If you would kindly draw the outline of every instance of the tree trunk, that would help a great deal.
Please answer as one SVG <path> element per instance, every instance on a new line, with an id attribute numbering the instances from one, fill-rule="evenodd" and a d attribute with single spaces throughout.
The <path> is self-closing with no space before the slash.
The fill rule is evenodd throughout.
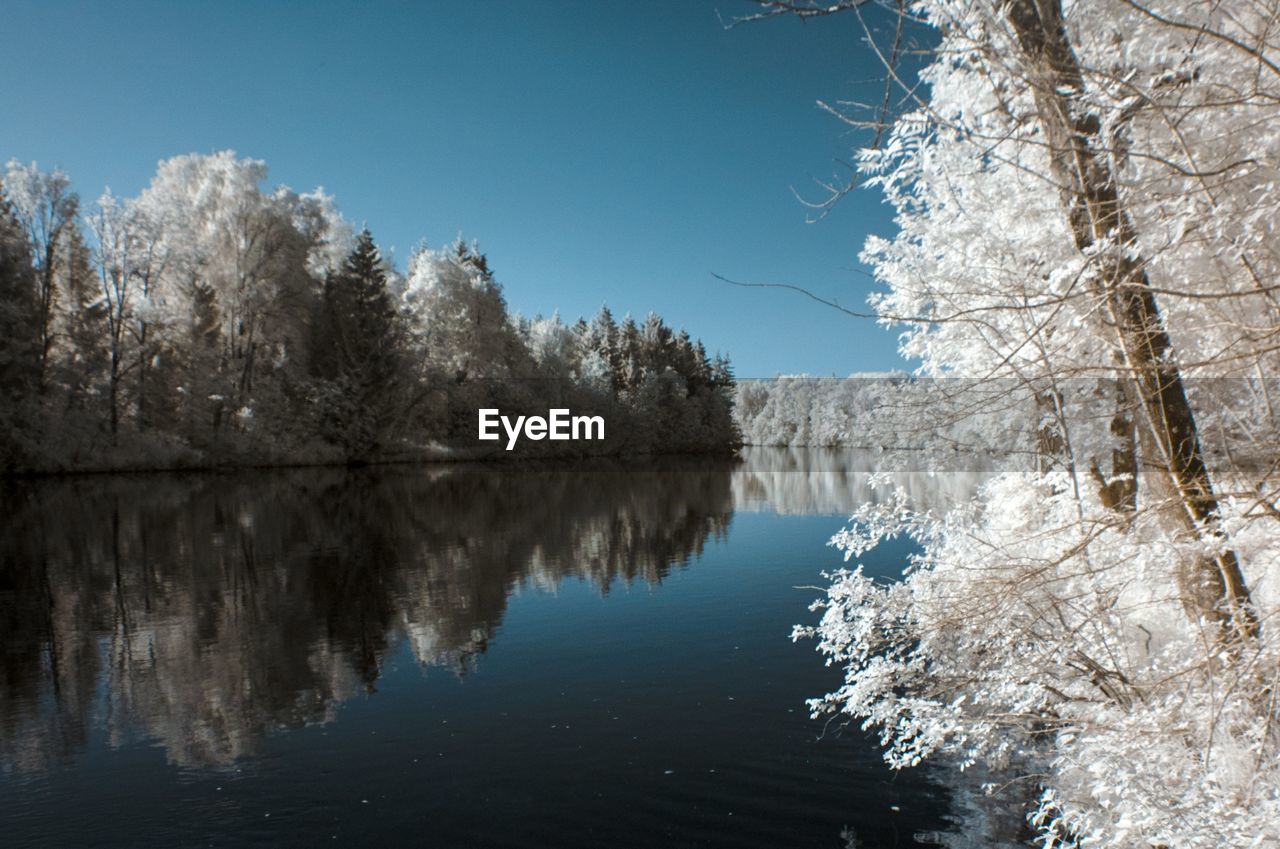
<path id="1" fill-rule="evenodd" d="M 53 241 L 45 251 L 43 267 L 39 271 L 39 286 L 38 297 L 40 345 L 38 355 L 37 394 L 42 397 L 47 393 L 49 380 L 49 362 L 52 350 L 54 337 L 53 330 L 53 315 L 55 296 L 54 257 Z"/>
<path id="2" fill-rule="evenodd" d="M 111 354 L 109 386 L 110 404 L 110 429 L 113 445 L 117 444 L 118 434 L 119 412 L 120 356 L 114 349 Z"/>
<path id="3" fill-rule="evenodd" d="M 138 336 L 138 348 L 137 409 L 137 428 L 139 432 L 146 430 L 150 423 L 150 412 L 148 407 L 147 388 L 147 375 L 149 363 L 147 344 L 147 322 L 141 321 Z"/>
<path id="4" fill-rule="evenodd" d="M 1090 473 L 1098 488 L 1100 499 L 1107 508 L 1131 517 L 1137 510 L 1138 476 L 1138 454 L 1132 403 L 1125 381 L 1108 381 L 1106 388 L 1112 390 L 1115 405 L 1109 428 L 1114 444 L 1111 454 L 1111 465 L 1110 476 L 1104 475 L 1096 460 L 1091 464 Z"/>
<path id="5" fill-rule="evenodd" d="M 1023 52 L 1041 126 L 1049 150 L 1051 173 L 1059 185 L 1076 248 L 1086 252 L 1105 239 L 1113 244 L 1100 271 L 1100 293 L 1109 312 L 1140 413 L 1153 441 L 1161 471 L 1169 477 L 1178 504 L 1173 516 L 1188 532 L 1200 535 L 1216 520 L 1218 505 L 1199 442 L 1197 426 L 1143 262 L 1136 254 L 1136 231 L 1120 201 L 1116 181 L 1106 151 L 1097 147 L 1102 122 L 1082 105 L 1083 77 L 1068 34 L 1060 0 L 1013 0 L 1006 13 Z M 1259 627 L 1236 554 L 1228 550 L 1182 573 L 1180 592 L 1190 613 L 1220 622 L 1229 637 L 1255 637 Z"/>

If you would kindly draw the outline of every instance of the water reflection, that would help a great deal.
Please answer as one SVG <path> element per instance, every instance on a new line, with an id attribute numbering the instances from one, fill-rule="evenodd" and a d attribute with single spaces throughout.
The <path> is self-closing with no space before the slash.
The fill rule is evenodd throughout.
<path id="1" fill-rule="evenodd" d="M 992 475 L 996 464 L 973 456 L 966 457 L 961 469 L 936 469 L 923 462 L 919 464 L 902 463 L 902 455 L 895 456 L 893 470 L 881 469 L 880 462 L 887 457 L 878 452 L 865 449 L 850 450 L 815 447 L 749 447 L 743 450 L 743 462 L 735 471 L 733 478 L 733 499 L 736 510 L 763 510 L 790 515 L 848 515 L 865 503 L 876 503 L 886 500 L 896 491 L 904 491 L 915 510 L 941 510 L 972 497 L 980 485 Z M 885 485 L 873 486 L 873 478 L 884 479 Z"/>
<path id="2" fill-rule="evenodd" d="M 365 470 L 321 469 L 192 476 L 107 476 L 8 483 L 0 493 L 5 520 L 0 547 L 0 767 L 31 772 L 71 759 L 87 748 L 92 729 L 101 729 L 112 748 L 143 739 L 159 742 L 171 763 L 192 767 L 222 766 L 254 753 L 271 732 L 330 721 L 341 702 L 376 689 L 390 654 L 406 644 L 421 666 L 466 675 L 495 636 L 512 594 L 525 586 L 551 589 L 576 576 L 606 594 L 617 582 L 656 584 L 727 533 L 734 508 L 790 514 L 845 514 L 885 493 L 867 486 L 874 458 L 818 449 L 756 449 L 740 464 L 689 460 L 562 465 L 395 467 Z M 981 479 L 981 474 L 898 472 L 893 479 L 925 507 L 966 496 Z"/>
<path id="3" fill-rule="evenodd" d="M 103 726 L 113 747 L 143 736 L 161 742 L 171 762 L 188 766 L 222 765 L 249 754 L 270 731 L 329 721 L 341 700 L 374 689 L 391 650 L 405 640 L 420 663 L 464 674 L 494 635 L 511 593 L 523 585 L 554 586 L 567 577 L 585 578 L 606 594 L 617 581 L 655 583 L 726 531 L 731 513 L 731 467 L 726 463 L 493 468 L 314 470 L 222 476 L 97 477 L 12 484 L 0 498 L 6 520 L 0 547 L 0 760 L 7 769 L 42 769 L 83 749 L 93 722 Z"/>

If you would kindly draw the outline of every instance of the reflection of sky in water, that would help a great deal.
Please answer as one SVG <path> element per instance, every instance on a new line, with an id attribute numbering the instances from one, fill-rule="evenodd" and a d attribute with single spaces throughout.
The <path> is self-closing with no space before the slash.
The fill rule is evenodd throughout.
<path id="1" fill-rule="evenodd" d="M 825 541 L 841 524 L 834 480 L 856 481 L 837 468 L 812 472 L 808 491 L 795 472 L 770 473 L 757 456 L 738 466 L 694 461 L 594 465 L 302 471 L 191 477 L 88 478 L 32 483 L 7 492 L 0 590 L 4 666 L 0 692 L 0 820 L 19 845 L 171 845 L 177 843 L 308 845 L 333 837 L 360 845 L 399 845 L 408 834 L 444 845 L 829 845 L 845 826 L 855 826 L 865 845 L 902 845 L 914 830 L 939 827 L 937 791 L 920 774 L 894 777 L 859 733 L 825 735 L 805 714 L 803 699 L 829 689 L 838 678 L 807 646 L 786 640 L 792 624 L 808 620 L 819 572 L 841 562 Z M 910 548 L 900 541 L 868 558 L 868 568 L 893 574 Z M 734 514 L 735 501 L 745 498 L 753 512 Z"/>

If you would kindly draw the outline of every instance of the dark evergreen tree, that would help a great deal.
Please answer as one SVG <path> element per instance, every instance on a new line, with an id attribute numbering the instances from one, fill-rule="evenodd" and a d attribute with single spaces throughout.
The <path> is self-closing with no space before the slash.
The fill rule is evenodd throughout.
<path id="1" fill-rule="evenodd" d="M 339 271 L 328 276 L 324 285 L 320 321 L 313 356 L 314 372 L 328 382 L 327 435 L 345 449 L 350 459 L 364 460 L 384 447 L 385 440 L 396 428 L 396 379 L 401 363 L 402 337 L 398 312 L 388 286 L 388 272 L 371 234 L 366 227 Z"/>
<path id="2" fill-rule="evenodd" d="M 35 299 L 35 280 L 30 243 L 0 188 L 0 470 L 20 461 L 20 439 L 28 429 L 32 402 L 38 382 L 39 354 L 38 320 Z"/>
<path id="3" fill-rule="evenodd" d="M 647 316 L 641 332 L 646 362 L 645 367 L 656 375 L 660 375 L 672 364 L 674 349 L 674 337 L 671 330 L 656 313 L 651 313 Z"/>
<path id="4" fill-rule="evenodd" d="M 711 382 L 711 364 L 709 360 L 704 346 L 699 339 L 694 346 L 695 369 L 693 378 L 699 385 L 706 386 L 710 386 Z"/>

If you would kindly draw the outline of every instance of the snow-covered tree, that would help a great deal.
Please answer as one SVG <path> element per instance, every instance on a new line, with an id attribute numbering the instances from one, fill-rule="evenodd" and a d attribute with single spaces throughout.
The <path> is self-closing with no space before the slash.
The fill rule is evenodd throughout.
<path id="1" fill-rule="evenodd" d="M 1016 768 L 1028 777 L 1033 819 L 1048 841 L 1097 846 L 1271 845 L 1279 840 L 1280 739 L 1276 735 L 1277 597 L 1271 584 L 1280 552 L 1274 473 L 1277 431 L 1269 397 L 1280 368 L 1273 342 L 1280 323 L 1272 284 L 1280 270 L 1275 222 L 1280 212 L 1280 51 L 1275 0 L 1222 4 L 1159 0 L 919 0 L 905 13 L 935 32 L 918 88 L 901 75 L 906 105 L 876 147 L 860 152 L 864 182 L 879 188 L 896 211 L 897 236 L 869 241 L 863 256 L 887 289 L 873 303 L 886 323 L 907 325 L 902 349 L 929 378 L 963 377 L 1004 396 L 1034 419 L 1038 471 L 998 475 L 971 507 L 938 516 L 884 503 L 865 508 L 835 543 L 854 558 L 888 534 L 914 532 L 925 546 L 901 584 L 877 585 L 856 570 L 835 576 L 816 635 L 824 652 L 847 670 L 845 686 L 814 704 L 879 727 L 891 762 L 903 766 L 942 751 L 969 763 Z M 766 12 L 867 15 L 860 2 L 763 4 Z"/>
<path id="2" fill-rule="evenodd" d="M 474 247 L 459 239 L 453 247 L 439 252 L 423 249 L 416 252 L 410 261 L 404 299 L 418 333 L 418 340 L 427 359 L 448 373 L 460 384 L 472 379 L 510 377 L 520 356 L 520 345 L 508 315 L 502 288 L 489 269 L 487 258 Z"/>
<path id="3" fill-rule="evenodd" d="M 162 222 L 167 266 L 162 285 L 148 296 L 163 334 L 164 328 L 183 327 L 190 313 L 196 285 L 206 285 L 215 293 L 222 322 L 224 394 L 233 410 L 252 406 L 258 377 L 273 368 L 273 362 L 300 346 L 301 328 L 295 325 L 296 311 L 288 308 L 301 291 L 315 285 L 307 272 L 308 246 L 293 225 L 293 212 L 281 197 L 263 192 L 267 166 L 258 160 L 237 159 L 231 151 L 214 154 L 179 156 L 162 162 L 150 185 L 137 201 L 148 217 Z"/>
<path id="4" fill-rule="evenodd" d="M 145 232 L 145 226 L 134 204 L 122 203 L 108 189 L 98 200 L 89 219 L 89 227 L 97 244 L 95 253 L 105 328 L 105 346 L 108 358 L 108 392 L 109 426 L 113 440 L 118 436 L 123 404 L 123 380 L 130 365 L 138 365 L 138 360 L 129 361 L 131 346 L 142 338 L 144 328 L 135 309 L 135 301 L 146 296 L 152 276 L 148 260 L 153 256 L 154 234 Z"/>
<path id="5" fill-rule="evenodd" d="M 660 450 L 659 433 L 679 433 L 679 450 L 727 450 L 733 443 L 729 383 L 717 384 L 704 349 L 686 335 L 676 338 L 655 316 L 649 324 L 670 343 L 659 368 L 629 319 L 620 331 L 609 315 L 606 345 L 583 345 L 583 335 L 558 320 L 513 318 L 486 255 L 463 239 L 443 251 L 417 251 L 404 278 L 379 253 L 367 230 L 359 237 L 322 190 L 301 194 L 282 186 L 268 191 L 266 164 L 227 152 L 175 156 L 160 163 L 150 184 L 134 199 L 104 193 L 82 222 L 66 176 L 10 162 L 0 189 L 0 388 L 6 437 L 0 463 L 30 470 L 376 459 L 461 446 L 476 451 L 475 409 L 492 406 L 532 414 L 552 408 L 611 404 L 609 436 L 594 454 Z M 640 384 L 662 378 L 663 403 L 645 407 Z M 598 383 L 587 372 L 600 356 L 604 363 Z M 546 442 L 531 449 L 556 452 L 567 446 Z"/>

